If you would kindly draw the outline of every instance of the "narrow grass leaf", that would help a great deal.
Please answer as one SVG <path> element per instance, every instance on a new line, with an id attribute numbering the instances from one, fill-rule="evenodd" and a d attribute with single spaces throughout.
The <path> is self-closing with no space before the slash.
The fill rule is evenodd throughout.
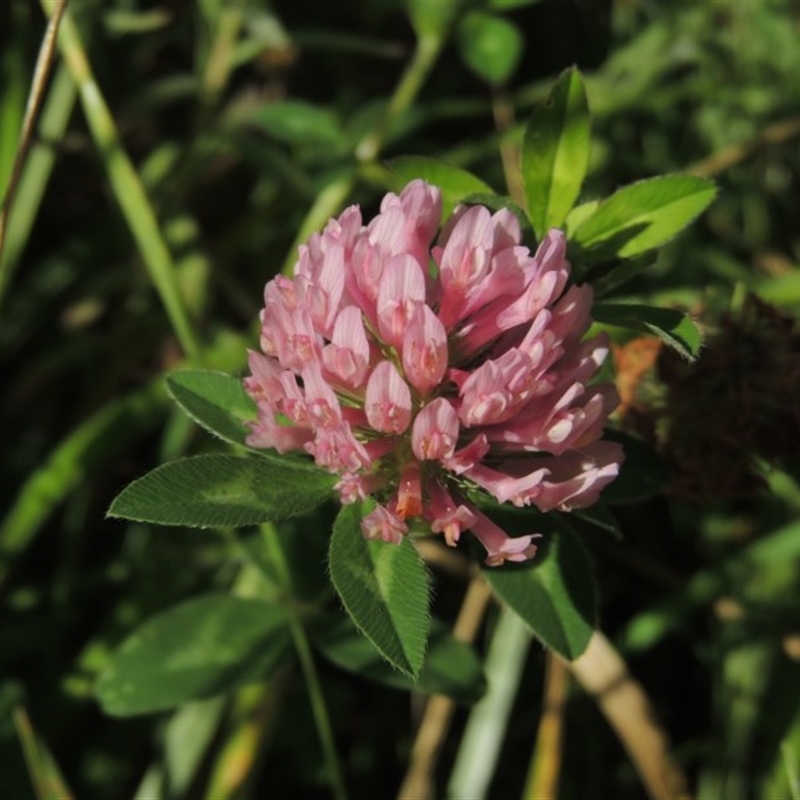
<path id="1" fill-rule="evenodd" d="M 267 678 L 291 656 L 292 642 L 287 613 L 282 607 L 264 601 L 221 594 L 214 594 L 186 601 L 147 621 L 122 644 L 98 678 L 95 691 L 104 710 L 115 717 L 148 713 L 178 706 L 188 701 L 220 694 Z"/>
<path id="2" fill-rule="evenodd" d="M 537 236 L 540 240 L 551 227 L 561 227 L 577 199 L 587 170 L 590 145 L 590 115 L 583 81 L 579 72 L 573 68 L 564 72 L 553 88 L 546 102 L 534 109 L 524 135 L 522 155 L 522 174 L 528 211 Z"/>
<path id="3" fill-rule="evenodd" d="M 158 380 L 138 391 L 111 401 L 73 430 L 49 455 L 39 469 L 32 473 L 19 490 L 7 514 L 0 522 L 0 585 L 5 580 L 7 573 L 15 559 L 33 540 L 55 508 L 102 465 L 115 457 L 130 440 L 140 435 L 162 417 L 167 403 Z"/>
<path id="4" fill-rule="evenodd" d="M 505 565 L 501 568 L 484 567 L 483 575 L 497 596 L 515 611 L 542 642 L 564 658 L 574 660 L 585 650 L 594 629 L 596 614 L 595 584 L 590 558 L 576 535 L 559 521 L 555 532 L 546 534 L 533 561 L 524 565 Z"/>
<path id="5" fill-rule="evenodd" d="M 664 175 L 625 186 L 604 201 L 575 229 L 573 240 L 578 247 L 579 256 L 587 264 L 619 258 L 629 258 L 661 245 L 677 234 L 711 204 L 716 194 L 716 187 L 711 181 L 690 175 Z"/>
<path id="6" fill-rule="evenodd" d="M 74 796 L 67 784 L 52 754 L 46 744 L 36 732 L 24 708 L 18 706 L 14 712 L 14 721 L 28 771 L 36 796 L 40 800 L 70 800 Z"/>
<path id="7" fill-rule="evenodd" d="M 329 552 L 329 569 L 332 581 L 345 608 L 358 628 L 393 666 L 410 677 L 416 678 L 422 668 L 430 623 L 428 608 L 429 596 L 429 579 L 425 567 L 412 543 L 407 538 L 399 545 L 364 539 L 359 525 L 364 511 L 359 505 L 349 505 L 342 509 L 334 525 Z"/>
<path id="8" fill-rule="evenodd" d="M 194 527 L 236 527 L 282 520 L 315 508 L 330 497 L 336 477 L 315 468 L 295 464 L 288 460 L 275 457 L 255 458 L 216 454 L 186 458 L 160 466 L 127 486 L 112 503 L 107 515 L 158 524 Z"/>

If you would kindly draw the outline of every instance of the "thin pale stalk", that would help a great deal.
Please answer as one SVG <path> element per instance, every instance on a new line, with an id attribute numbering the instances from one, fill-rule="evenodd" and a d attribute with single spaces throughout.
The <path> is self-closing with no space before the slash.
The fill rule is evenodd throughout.
<path id="1" fill-rule="evenodd" d="M 90 475 L 93 470 L 110 458 L 132 438 L 160 418 L 167 403 L 162 380 L 158 379 L 137 392 L 112 400 L 84 421 L 58 444 L 39 468 L 29 476 L 18 492 L 12 506 L 0 523 L 0 589 L 4 583 L 13 564 L 20 553 L 29 546 L 54 508 Z"/>
<path id="2" fill-rule="evenodd" d="M 38 136 L 39 142 L 31 146 L 8 214 L 7 225 L 0 258 L 0 304 L 3 298 L 11 277 L 29 237 L 56 158 L 52 143 L 62 138 L 72 112 L 76 97 L 76 88 L 64 64 L 57 69 L 40 116 Z"/>
<path id="3" fill-rule="evenodd" d="M 355 155 L 359 162 L 366 163 L 373 162 L 378 156 L 384 144 L 387 133 L 395 120 L 406 111 L 416 97 L 430 72 L 440 52 L 444 42 L 442 37 L 420 36 L 413 57 L 396 87 L 384 113 L 376 123 L 362 138 L 356 148 Z M 282 273 L 289 276 L 296 260 L 296 252 L 298 245 L 305 241 L 311 233 L 321 228 L 327 220 L 341 208 L 356 182 L 356 174 L 348 173 L 335 180 L 322 190 L 306 216 L 282 266 Z"/>
<path id="4" fill-rule="evenodd" d="M 55 59 L 57 39 L 60 27 L 66 11 L 67 0 L 55 0 L 52 11 L 38 55 L 31 87 L 27 102 L 18 149 L 12 168 L 6 192 L 0 212 L 0 270 L 3 270 L 3 252 L 8 222 L 27 153 L 33 138 L 36 120 L 45 96 L 47 81 Z M 0 291 L 4 280 L 0 271 Z"/>
<path id="5" fill-rule="evenodd" d="M 407 110 L 417 95 L 434 65 L 444 43 L 444 38 L 439 36 L 422 35 L 418 40 L 413 56 L 394 92 L 383 115 L 374 127 L 366 133 L 356 148 L 356 158 L 362 162 L 374 161 L 380 152 L 393 122 Z"/>
<path id="6" fill-rule="evenodd" d="M 319 738 L 328 771 L 334 797 L 338 800 L 347 800 L 348 796 L 344 781 L 343 772 L 336 748 L 331 722 L 309 640 L 298 614 L 291 605 L 287 604 L 287 608 L 292 636 L 306 683 Z M 290 585 L 290 573 L 285 554 L 275 527 L 271 524 L 265 524 L 260 527 L 267 550 L 278 572 L 279 580 L 284 589 L 288 589 Z"/>
<path id="7" fill-rule="evenodd" d="M 110 184 L 137 245 L 175 333 L 186 356 L 199 361 L 201 351 L 178 289 L 172 257 L 161 233 L 156 216 L 139 176 L 123 147 L 112 115 L 99 88 L 75 23 L 67 11 L 63 16 L 59 38 L 59 46 L 63 57 L 77 86 L 88 125 L 103 160 Z M 52 12 L 53 2 L 40 0 L 47 14 Z"/>
<path id="8" fill-rule="evenodd" d="M 213 42 L 206 62 L 203 77 L 202 86 L 204 106 L 211 107 L 215 104 L 227 83 L 234 64 L 235 48 L 240 31 L 245 19 L 241 8 L 235 5 L 231 5 L 222 9 L 216 24 L 217 35 Z"/>
<path id="9" fill-rule="evenodd" d="M 725 171 L 755 154 L 763 148 L 780 145 L 800 135 L 800 117 L 796 116 L 770 124 L 762 129 L 757 136 L 745 143 L 731 145 L 718 151 L 710 156 L 686 167 L 684 171 L 690 174 L 702 177 L 712 177 Z"/>
<path id="10" fill-rule="evenodd" d="M 36 796 L 40 800 L 72 800 L 73 796 L 48 748 L 36 733 L 24 708 L 18 706 L 14 711 L 14 722 L 29 774 Z"/>
<path id="11" fill-rule="evenodd" d="M 563 662 L 555 658 L 552 652 L 548 652 L 543 705 L 543 710 L 537 733 L 534 751 L 523 797 L 526 800 L 553 800 L 557 798 L 563 751 L 564 717 L 569 674 Z"/>
<path id="12" fill-rule="evenodd" d="M 423 718 L 416 736 L 408 769 L 398 795 L 398 800 L 429 800 L 434 797 L 434 773 L 443 741 L 446 735 L 455 707 L 455 702 L 446 696 L 436 695 L 428 700 Z M 492 595 L 485 581 L 478 575 L 470 583 L 453 629 L 454 639 L 469 643 L 476 638 Z"/>
<path id="13" fill-rule="evenodd" d="M 246 789 L 252 779 L 254 769 L 269 720 L 273 719 L 280 692 L 276 689 L 284 683 L 285 673 L 279 673 L 266 684 L 246 687 L 236 692 L 232 706 L 230 723 L 221 749 L 214 761 L 204 796 L 218 800 L 230 800 L 248 795 Z"/>
<path id="14" fill-rule="evenodd" d="M 530 630 L 518 615 L 507 607 L 503 607 L 492 639 L 484 666 L 488 687 L 486 695 L 472 708 L 449 780 L 447 793 L 449 797 L 482 800 L 486 795 L 496 767 L 523 671 L 531 639 Z"/>
<path id="15" fill-rule="evenodd" d="M 624 661 L 608 640 L 599 631 L 595 631 L 585 652 L 573 662 L 565 662 L 568 668 L 587 693 L 591 695 L 626 749 L 650 797 L 654 800 L 686 800 L 691 797 L 685 774 L 669 755 L 667 735 L 658 723 L 652 704 L 640 685 L 630 674 Z"/>

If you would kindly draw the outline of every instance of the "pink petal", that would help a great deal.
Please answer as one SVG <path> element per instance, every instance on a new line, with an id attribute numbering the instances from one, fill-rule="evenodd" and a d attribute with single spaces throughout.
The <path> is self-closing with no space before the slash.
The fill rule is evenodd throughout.
<path id="1" fill-rule="evenodd" d="M 302 372 L 302 376 L 307 410 L 309 415 L 317 426 L 325 427 L 337 425 L 342 422 L 341 408 L 337 397 L 328 382 L 324 380 L 319 364 L 312 361 Z"/>
<path id="2" fill-rule="evenodd" d="M 273 411 L 267 403 L 258 403 L 258 421 L 251 423 L 251 431 L 246 438 L 246 442 L 250 447 L 263 448 L 273 448 L 278 452 L 282 454 L 287 452 L 304 448 L 312 439 L 313 433 L 311 429 L 280 424 L 277 420 Z"/>
<path id="3" fill-rule="evenodd" d="M 398 544 L 402 542 L 404 536 L 408 531 L 407 525 L 386 507 L 378 505 L 373 511 L 361 520 L 361 529 L 365 538 Z"/>
<path id="4" fill-rule="evenodd" d="M 618 443 L 603 441 L 597 441 L 580 451 L 573 451 L 551 460 L 550 469 L 551 474 L 543 483 L 541 492 L 535 503 L 538 508 L 545 512 L 557 508 L 564 511 L 590 506 L 598 500 L 601 490 L 617 476 L 621 464 L 624 460 L 624 452 Z"/>
<path id="5" fill-rule="evenodd" d="M 354 388 L 360 387 L 364 382 L 369 364 L 370 351 L 361 311 L 354 306 L 347 306 L 338 315 L 333 329 L 332 342 L 322 350 L 322 361 L 327 371 L 347 387 Z"/>
<path id="6" fill-rule="evenodd" d="M 439 262 L 439 274 L 442 286 L 442 296 L 439 316 L 446 328 L 450 328 L 458 320 L 463 301 L 471 287 L 477 284 L 484 276 L 488 270 L 491 253 L 493 235 L 491 215 L 485 207 L 475 206 L 463 212 L 449 234 Z"/>
<path id="7" fill-rule="evenodd" d="M 338 473 L 353 472 L 371 467 L 372 460 L 362 444 L 355 439 L 348 423 L 343 422 L 337 425 L 316 428 L 314 441 L 306 444 L 305 449 L 314 456 L 316 463 L 332 472 Z"/>
<path id="8" fill-rule="evenodd" d="M 454 547 L 459 540 L 462 531 L 470 528 L 477 518 L 467 505 L 458 504 L 444 487 L 437 481 L 433 481 L 427 486 L 429 497 L 425 512 L 426 516 L 431 522 L 431 530 L 435 533 L 443 533 L 447 544 Z"/>
<path id="9" fill-rule="evenodd" d="M 478 464 L 489 451 L 490 447 L 485 434 L 480 434 L 467 445 L 454 453 L 451 457 L 444 460 L 444 466 L 456 475 L 461 475 Z"/>
<path id="10" fill-rule="evenodd" d="M 498 566 L 507 561 L 520 562 L 531 559 L 535 554 L 538 547 L 531 541 L 541 535 L 535 534 L 511 538 L 498 526 L 478 510 L 474 509 L 476 519 L 471 528 L 473 533 L 487 550 L 486 564 L 490 566 Z"/>
<path id="11" fill-rule="evenodd" d="M 439 460 L 448 458 L 453 455 L 459 432 L 459 426 L 458 417 L 452 405 L 444 398 L 439 397 L 423 407 L 417 415 L 414 421 L 411 437 L 412 450 L 417 458 L 421 460 Z"/>
<path id="12" fill-rule="evenodd" d="M 408 255 L 398 255 L 389 262 L 381 277 L 377 302 L 378 328 L 383 339 L 399 349 L 415 309 L 424 303 L 426 291 L 425 278 L 421 267 L 417 261 Z"/>
<path id="13" fill-rule="evenodd" d="M 444 327 L 429 306 L 425 305 L 415 310 L 409 323 L 402 347 L 402 361 L 405 374 L 410 383 L 424 396 L 440 383 L 446 371 L 448 357 L 446 333 Z"/>
<path id="14" fill-rule="evenodd" d="M 409 387 L 403 380 L 396 368 L 390 361 L 384 360 L 377 365 L 368 379 L 365 396 L 365 411 L 370 425 L 376 431 L 399 434 L 406 430 L 411 420 L 411 395 Z"/>

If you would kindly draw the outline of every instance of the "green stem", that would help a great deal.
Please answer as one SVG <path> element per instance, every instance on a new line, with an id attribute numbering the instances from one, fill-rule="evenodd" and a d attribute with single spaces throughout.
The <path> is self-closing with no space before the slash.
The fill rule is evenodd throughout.
<path id="1" fill-rule="evenodd" d="M 416 97 L 433 66 L 444 43 L 444 36 L 425 34 L 419 37 L 413 57 L 396 87 L 384 113 L 376 123 L 362 138 L 355 150 L 356 159 L 362 164 L 367 165 L 375 161 L 384 145 L 387 134 L 395 120 L 406 111 Z M 321 228 L 328 219 L 341 208 L 356 182 L 356 173 L 347 173 L 329 184 L 318 196 L 308 213 L 290 249 L 282 268 L 283 275 L 290 274 L 296 259 L 296 248 L 312 233 Z"/>
<path id="2" fill-rule="evenodd" d="M 287 605 L 292 636 L 308 690 L 313 713 L 334 796 L 338 800 L 347 800 L 348 796 L 345 786 L 342 768 L 336 749 L 333 732 L 321 684 L 312 653 L 310 643 L 297 611 L 290 604 Z M 269 523 L 261 526 L 262 535 L 268 552 L 278 573 L 278 578 L 282 588 L 286 590 L 290 588 L 291 579 L 286 557 L 275 526 Z"/>
<path id="3" fill-rule="evenodd" d="M 159 228 L 155 213 L 134 166 L 123 147 L 114 120 L 95 78 L 78 31 L 70 12 L 66 10 L 61 24 L 59 47 L 78 90 L 90 130 L 103 159 L 111 186 L 165 309 L 173 329 L 185 353 L 194 360 L 200 360 L 200 348 L 178 289 L 173 261 Z M 53 0 L 41 0 L 45 13 L 50 14 L 53 7 Z"/>
<path id="4" fill-rule="evenodd" d="M 443 36 L 420 35 L 413 57 L 396 88 L 382 117 L 373 128 L 362 139 L 356 149 L 356 157 L 361 162 L 373 161 L 379 154 L 392 123 L 409 107 L 420 90 L 435 62 L 444 42 Z"/>

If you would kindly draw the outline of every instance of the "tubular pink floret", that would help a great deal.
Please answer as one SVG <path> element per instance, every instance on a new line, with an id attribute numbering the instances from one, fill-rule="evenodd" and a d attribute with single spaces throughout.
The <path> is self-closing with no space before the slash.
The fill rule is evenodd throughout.
<path id="1" fill-rule="evenodd" d="M 408 521 L 423 519 L 452 546 L 469 530 L 485 545 L 489 565 L 532 558 L 536 534 L 511 539 L 466 498 L 472 492 L 486 492 L 501 503 L 565 511 L 590 505 L 616 475 L 623 457 L 620 445 L 600 440 L 605 422 L 619 400 L 611 384 L 592 384 L 610 348 L 604 335 L 583 341 L 591 322 L 592 289 L 588 286 L 567 286 L 570 272 L 563 232 L 551 229 L 533 255 L 521 242 L 520 222 L 508 209 L 493 213 L 481 206 L 456 208 L 434 243 L 441 216 L 441 191 L 422 181 L 412 181 L 401 193 L 385 195 L 378 215 L 365 226 L 358 207 L 348 208 L 300 247 L 293 279 L 280 276 L 266 284 L 261 315 L 261 352 L 249 352 L 250 375 L 243 381 L 259 412 L 247 438 L 249 446 L 310 452 L 318 465 L 340 476 L 335 488 L 344 504 L 376 499 L 376 508 L 361 521 L 365 537 L 398 543 L 409 533 Z"/>

